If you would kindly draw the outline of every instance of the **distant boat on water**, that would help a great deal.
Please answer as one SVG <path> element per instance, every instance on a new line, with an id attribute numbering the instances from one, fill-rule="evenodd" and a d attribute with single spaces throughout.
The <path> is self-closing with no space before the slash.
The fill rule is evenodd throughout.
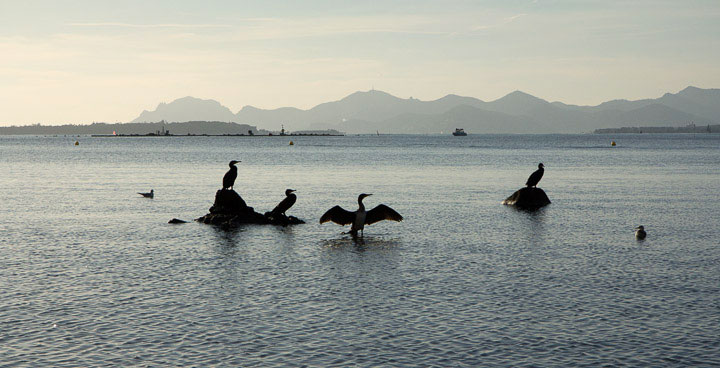
<path id="1" fill-rule="evenodd" d="M 452 133 L 454 137 L 455 136 L 467 136 L 467 133 L 463 130 L 465 129 L 460 128 L 456 128 L 456 130 Z"/>

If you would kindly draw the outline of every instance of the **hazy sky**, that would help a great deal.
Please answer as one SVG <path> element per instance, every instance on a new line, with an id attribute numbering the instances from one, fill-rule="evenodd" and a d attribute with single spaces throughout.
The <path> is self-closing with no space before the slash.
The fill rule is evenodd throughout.
<path id="1" fill-rule="evenodd" d="M 186 96 L 215 99 L 235 112 L 245 105 L 267 108 L 290 106 L 308 108 L 325 101 L 337 100 L 357 90 L 379 89 L 403 98 L 435 99 L 450 93 L 492 100 L 518 89 L 551 101 L 593 105 L 612 98 L 636 99 L 654 97 L 692 85 L 705 88 L 720 87 L 720 1 L 551 1 L 547 0 L 509 1 L 336 1 L 200 1 L 98 0 L 66 1 L 0 0 L 0 125 L 36 123 L 50 124 L 130 121 L 144 109 L 153 110 L 158 104 Z"/>

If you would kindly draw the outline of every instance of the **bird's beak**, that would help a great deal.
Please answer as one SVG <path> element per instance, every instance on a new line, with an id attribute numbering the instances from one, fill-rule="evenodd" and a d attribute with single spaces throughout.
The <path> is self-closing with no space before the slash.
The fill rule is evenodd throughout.
<path id="1" fill-rule="evenodd" d="M 372 194 L 367 194 L 367 196 L 372 196 Z"/>
<path id="2" fill-rule="evenodd" d="M 296 192 L 296 190 L 292 190 L 291 188 L 290 192 Z"/>

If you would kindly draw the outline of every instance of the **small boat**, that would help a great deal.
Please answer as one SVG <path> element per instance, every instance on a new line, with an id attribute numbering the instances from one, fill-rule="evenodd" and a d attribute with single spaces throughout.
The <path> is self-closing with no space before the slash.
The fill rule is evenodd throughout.
<path id="1" fill-rule="evenodd" d="M 467 133 L 462 128 L 458 128 L 451 134 L 454 136 L 467 136 Z"/>

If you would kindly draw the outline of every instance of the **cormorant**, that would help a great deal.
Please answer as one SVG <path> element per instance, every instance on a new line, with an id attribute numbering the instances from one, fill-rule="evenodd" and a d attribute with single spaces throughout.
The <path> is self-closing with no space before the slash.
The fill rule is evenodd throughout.
<path id="1" fill-rule="evenodd" d="M 139 194 L 146 198 L 154 198 L 154 191 L 152 188 L 151 191 L 148 193 L 144 193 L 138 192 L 138 194 Z"/>
<path id="2" fill-rule="evenodd" d="M 285 216 L 285 212 L 294 205 L 297 199 L 296 195 L 293 193 L 297 190 L 290 189 L 286 189 L 285 193 L 286 197 L 272 210 L 271 214 L 274 216 L 281 214 Z"/>
<path id="3" fill-rule="evenodd" d="M 224 175 L 223 180 L 223 189 L 232 189 L 234 185 L 234 183 L 237 177 L 237 167 L 234 165 L 242 161 L 236 161 L 234 160 L 229 162 L 230 170 Z"/>
<path id="4" fill-rule="evenodd" d="M 641 240 L 645 239 L 647 234 L 646 233 L 645 229 L 644 231 L 644 226 L 641 225 L 641 226 L 636 227 L 636 231 L 635 233 L 636 239 Z"/>
<path id="5" fill-rule="evenodd" d="M 402 221 L 403 217 L 397 212 L 388 206 L 381 204 L 370 210 L 366 211 L 362 201 L 366 197 L 373 194 L 360 194 L 358 197 L 358 203 L 359 207 L 357 211 L 352 212 L 346 210 L 339 206 L 335 206 L 322 215 L 320 219 L 320 224 L 330 221 L 334 222 L 340 225 L 352 224 L 350 232 L 353 236 L 357 236 L 358 229 L 363 236 L 364 225 L 369 225 L 384 220 Z"/>
<path id="6" fill-rule="evenodd" d="M 538 183 L 541 179 L 544 173 L 544 166 L 541 162 L 538 166 L 538 170 L 537 170 L 531 174 L 526 183 L 527 188 L 528 187 L 536 187 Z"/>

